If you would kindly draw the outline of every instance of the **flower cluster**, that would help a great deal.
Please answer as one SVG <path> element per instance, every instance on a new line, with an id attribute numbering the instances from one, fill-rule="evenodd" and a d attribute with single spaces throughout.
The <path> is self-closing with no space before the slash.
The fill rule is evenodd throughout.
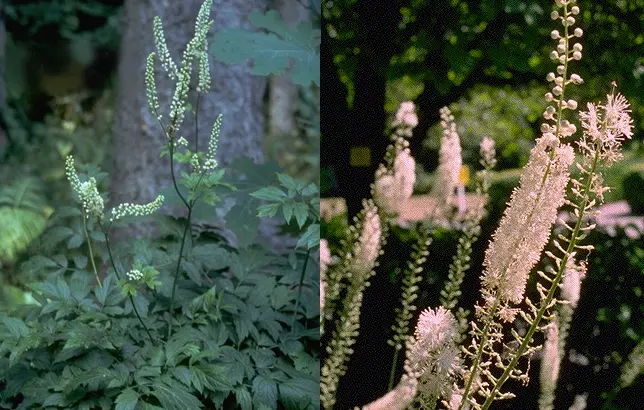
<path id="1" fill-rule="evenodd" d="M 587 103 L 588 111 L 584 112 L 580 112 L 580 118 L 582 122 L 583 134 L 583 139 L 578 143 L 583 153 L 589 158 L 594 158 L 597 153 L 599 159 L 606 163 L 606 165 L 610 165 L 621 158 L 621 145 L 625 138 L 629 139 L 633 136 L 632 129 L 632 120 L 630 116 L 629 103 L 621 94 L 614 95 L 609 94 L 605 105 L 599 104 Z"/>
<path id="2" fill-rule="evenodd" d="M 577 74 L 568 75 L 568 63 L 573 60 L 580 60 L 582 56 L 582 45 L 578 42 L 572 45 L 573 40 L 582 36 L 584 31 L 580 28 L 571 29 L 577 20 L 573 17 L 579 13 L 579 6 L 567 7 L 575 1 L 569 0 L 556 1 L 557 7 L 562 8 L 561 12 L 557 10 L 552 11 L 551 18 L 562 22 L 564 30 L 562 35 L 557 29 L 551 32 L 552 39 L 558 40 L 558 46 L 550 53 L 550 58 L 559 63 L 556 69 L 557 73 L 551 72 L 546 76 L 547 81 L 552 83 L 551 91 L 545 95 L 547 101 L 554 104 L 547 107 L 543 115 L 545 119 L 553 122 L 541 124 L 541 130 L 544 136 L 550 140 L 553 145 L 559 137 L 567 137 L 573 135 L 576 131 L 576 126 L 568 121 L 561 118 L 563 109 L 575 110 L 579 104 L 573 99 L 565 99 L 566 86 L 571 83 L 577 85 L 582 83 L 583 79 Z"/>
<path id="3" fill-rule="evenodd" d="M 152 113 L 156 116 L 159 121 L 162 117 L 159 111 L 159 104 L 157 90 L 155 81 L 154 64 L 154 58 L 157 53 L 151 52 L 148 56 L 146 63 L 145 82 L 147 99 Z"/>
<path id="4" fill-rule="evenodd" d="M 396 215 L 400 213 L 407 199 L 411 197 L 416 178 L 415 169 L 415 161 L 412 156 L 408 147 L 408 142 L 401 138 L 398 138 L 395 149 L 396 153 L 393 162 L 392 169 L 389 170 L 385 165 L 381 164 L 375 175 L 375 182 L 373 191 L 374 201 L 383 212 L 388 215 Z"/>
<path id="5" fill-rule="evenodd" d="M 170 79 L 176 79 L 178 71 L 176 65 L 172 59 L 168 49 L 164 34 L 162 23 L 160 17 L 155 16 L 153 20 L 153 31 L 155 47 L 158 52 L 159 59 L 162 65 L 168 73 Z"/>
<path id="6" fill-rule="evenodd" d="M 355 266 L 361 271 L 367 272 L 371 270 L 380 252 L 381 226 L 381 222 L 378 213 L 378 208 L 374 205 L 368 204 L 365 208 L 365 214 L 362 232 L 360 234 L 355 253 Z"/>
<path id="7" fill-rule="evenodd" d="M 326 273 L 329 266 L 331 262 L 331 254 L 330 250 L 328 246 L 328 242 L 324 239 L 320 239 L 320 310 L 323 311 L 324 309 L 325 288 L 326 280 Z"/>
<path id="8" fill-rule="evenodd" d="M 449 208 L 454 195 L 454 191 L 458 184 L 460 174 L 462 165 L 460 138 L 457 132 L 454 117 L 448 107 L 443 107 L 440 111 L 441 120 L 440 124 L 443 129 L 443 134 L 439 154 L 438 179 L 433 189 L 433 194 L 437 201 L 437 208 L 441 214 Z"/>
<path id="9" fill-rule="evenodd" d="M 215 158 L 218 142 L 219 137 L 221 130 L 221 126 L 223 118 L 223 114 L 219 114 L 214 122 L 209 141 L 208 147 L 207 158 L 203 166 L 202 165 L 203 170 L 212 170 L 216 168 L 218 164 Z"/>
<path id="10" fill-rule="evenodd" d="M 483 137 L 483 138 L 480 144 L 480 151 L 481 159 L 480 163 L 487 169 L 492 169 L 496 164 L 496 160 L 495 143 L 493 139 L 488 137 Z"/>
<path id="11" fill-rule="evenodd" d="M 111 211 L 110 223 L 126 216 L 144 216 L 152 214 L 160 208 L 164 200 L 165 199 L 163 195 L 159 195 L 155 200 L 147 204 L 142 205 L 138 204 L 124 203 L 119 205 Z"/>
<path id="12" fill-rule="evenodd" d="M 406 137 L 408 138 L 412 136 L 412 131 L 418 124 L 418 118 L 415 109 L 414 102 L 408 101 L 401 103 L 393 121 L 392 124 L 396 129 L 394 133 L 395 136 Z"/>
<path id="13" fill-rule="evenodd" d="M 133 269 L 125 273 L 128 279 L 134 281 L 141 280 L 143 277 L 143 272 L 137 269 Z"/>
<path id="14" fill-rule="evenodd" d="M 87 218 L 91 216 L 95 217 L 100 220 L 103 218 L 104 202 L 98 191 L 96 179 L 92 177 L 87 181 L 81 183 L 75 170 L 73 157 L 71 155 L 66 158 L 66 163 L 65 165 L 67 177 L 71 184 L 73 189 L 78 195 Z"/>
<path id="15" fill-rule="evenodd" d="M 566 186 L 569 180 L 569 169 L 574 159 L 574 153 L 572 147 L 566 144 L 561 144 L 555 149 L 552 161 L 547 151 L 549 144 L 546 138 L 541 137 L 531 152 L 530 159 L 524 169 L 520 179 L 520 185 L 512 194 L 509 204 L 485 254 L 483 284 L 488 290 L 495 291 L 502 301 L 521 302 L 530 271 L 538 261 L 542 251 L 549 239 L 552 226 L 557 216 L 557 209 L 564 203 Z"/>
<path id="16" fill-rule="evenodd" d="M 210 85 L 210 81 L 209 70 L 207 66 L 207 34 L 213 22 L 207 20 L 212 6 L 212 0 L 206 0 L 202 5 L 198 13 L 195 26 L 195 35 L 189 43 L 184 51 L 181 67 L 177 73 L 177 81 L 170 107 L 170 112 L 169 116 L 171 120 L 170 128 L 170 132 L 176 132 L 179 128 L 183 121 L 186 107 L 186 102 L 190 86 L 190 82 L 192 69 L 192 61 L 196 56 L 199 60 L 199 91 L 202 92 L 208 89 Z M 160 55 L 162 50 L 158 50 Z"/>
<path id="17" fill-rule="evenodd" d="M 409 378 L 418 380 L 418 390 L 421 400 L 431 401 L 443 397 L 447 397 L 451 391 L 451 379 L 460 366 L 459 350 L 456 345 L 457 329 L 456 321 L 452 313 L 442 307 L 435 309 L 429 308 L 423 311 L 418 320 L 414 336 L 408 341 L 405 365 L 405 373 Z"/>

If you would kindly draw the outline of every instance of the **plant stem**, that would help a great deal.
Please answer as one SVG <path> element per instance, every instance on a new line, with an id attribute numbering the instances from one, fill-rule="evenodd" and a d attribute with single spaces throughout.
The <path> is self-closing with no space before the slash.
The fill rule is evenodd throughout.
<path id="1" fill-rule="evenodd" d="M 308 262 L 310 253 L 310 249 L 307 249 L 306 256 L 301 273 L 299 284 L 298 293 L 296 301 L 295 309 L 293 315 L 291 326 L 291 332 L 293 331 L 299 307 L 300 300 L 303 282 Z"/>
<path id="2" fill-rule="evenodd" d="M 88 233 L 86 221 L 86 218 L 84 214 L 82 214 L 81 217 L 83 221 L 84 232 L 85 234 L 88 246 L 89 254 L 94 273 L 99 286 L 100 287 L 102 288 L 102 284 L 95 265 L 92 247 L 91 245 L 91 241 Z"/>
<path id="3" fill-rule="evenodd" d="M 109 257 L 111 264 L 116 276 L 119 281 L 121 280 L 120 274 L 118 273 L 112 253 L 108 234 L 101 223 L 99 221 L 99 226 L 104 234 Z M 141 324 L 145 330 L 150 340 L 150 342 L 154 344 L 154 340 L 149 330 L 143 321 L 134 302 L 132 295 L 128 294 L 131 303 L 135 314 Z"/>
<path id="4" fill-rule="evenodd" d="M 184 229 L 183 235 L 181 243 L 180 250 L 174 277 L 171 298 L 170 308 L 168 321 L 168 325 L 167 340 L 169 340 L 171 336 L 172 330 L 172 313 L 174 309 L 174 303 L 177 283 L 180 270 L 180 266 L 187 233 L 191 226 L 190 222 L 192 210 L 192 206 L 188 206 L 188 213 L 186 225 Z"/>
<path id="5" fill-rule="evenodd" d="M 396 367 L 397 367 L 398 357 L 400 351 L 399 349 L 395 349 L 392 365 L 390 373 L 389 383 L 388 387 L 388 391 L 390 391 L 393 389 L 395 373 Z"/>

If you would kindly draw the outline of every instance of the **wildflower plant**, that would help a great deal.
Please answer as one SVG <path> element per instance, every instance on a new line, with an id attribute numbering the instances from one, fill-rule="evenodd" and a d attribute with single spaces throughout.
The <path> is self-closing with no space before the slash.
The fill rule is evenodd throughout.
<path id="1" fill-rule="evenodd" d="M 573 0 L 557 0 L 550 16 L 562 26 L 550 34 L 557 43 L 550 55 L 557 69 L 546 76 L 551 88 L 544 96 L 547 103 L 537 140 L 515 190 L 485 252 L 481 276 L 481 293 L 472 318 L 459 304 L 460 288 L 469 265 L 472 244 L 479 236 L 483 210 L 471 211 L 458 245 L 438 307 L 425 309 L 418 319 L 413 336 L 406 334 L 418 287 L 413 272 L 421 271 L 423 262 L 432 258 L 423 248 L 415 248 L 403 286 L 403 306 L 398 308 L 391 345 L 394 349 L 394 364 L 387 393 L 362 409 L 433 409 L 441 406 L 455 410 L 486 410 L 494 401 L 515 398 L 515 392 L 504 389 L 508 379 L 528 384 L 530 360 L 536 352 L 543 349 L 540 382 L 542 394 L 539 404 L 542 409 L 552 409 L 567 335 L 587 267 L 586 259 L 593 246 L 583 241 L 596 226 L 588 216 L 596 215 L 606 189 L 601 172 L 621 158 L 621 144 L 633 134 L 628 100 L 613 89 L 602 103 L 590 103 L 579 114 L 581 126 L 573 124 L 573 114 L 581 105 L 569 96 L 569 87 L 583 84 L 583 79 L 572 71 L 572 64 L 582 58 L 582 29 L 575 26 L 580 10 Z M 359 328 L 348 323 L 359 323 L 355 303 L 350 310 L 331 301 L 342 294 L 343 278 L 352 258 L 349 242 L 343 244 L 342 264 L 328 270 L 323 313 L 327 328 L 347 329 L 344 333 L 335 336 L 325 349 L 328 355 L 322 375 L 322 405 L 326 410 L 334 407 L 338 379 L 346 370 L 347 358 Z M 434 216 L 449 217 L 450 203 L 462 163 L 455 119 L 447 109 L 441 109 L 441 124 L 444 130 L 436 191 L 439 211 Z M 480 148 L 482 171 L 478 174 L 477 193 L 486 198 L 489 187 L 489 172 L 495 165 L 494 141 L 484 137 Z M 628 385 L 639 372 L 640 345 L 624 367 L 623 385 Z M 395 384 L 396 358 L 403 343 L 406 349 L 403 377 Z M 580 394 L 572 407 L 584 408 L 587 396 Z M 558 218 L 563 205 L 572 210 L 571 218 Z M 391 184 L 381 182 L 381 187 L 373 191 L 375 197 Z M 431 238 L 431 231 L 423 231 L 422 238 L 426 245 Z M 384 209 L 395 208 L 381 199 L 376 202 Z M 337 359 L 338 346 L 344 346 L 341 360 Z M 384 164 L 376 178 L 383 176 L 388 169 Z M 534 269 L 545 258 L 546 269 Z M 401 124 L 404 112 L 395 118 Z M 534 283 L 535 292 L 525 289 Z"/>
<path id="2" fill-rule="evenodd" d="M 254 242 L 246 245 L 233 244 L 211 229 L 196 234 L 192 220 L 196 206 L 213 205 L 236 188 L 215 159 L 222 121 L 221 115 L 214 122 L 205 152 L 199 151 L 197 130 L 193 147 L 182 134 L 188 96 L 194 91 L 199 95 L 208 92 L 210 85 L 207 38 L 212 0 L 205 0 L 197 16 L 194 35 L 178 63 L 169 54 L 160 18 L 154 20 L 155 51 L 146 60 L 146 89 L 150 108 L 167 140 L 161 151 L 168 161 L 174 192 L 187 211 L 185 219 L 158 216 L 165 199 L 162 194 L 148 204 L 121 203 L 106 211 L 109 201 L 101 192 L 102 173 L 78 173 L 72 155 L 65 158 L 66 174 L 81 208 L 64 208 L 51 218 L 58 223 L 46 232 L 43 242 L 49 244 L 49 250 L 58 252 L 62 241 L 67 247 L 52 257 L 34 256 L 24 267 L 49 274 L 45 281 L 30 285 L 37 304 L 22 306 L 10 315 L 0 315 L 0 408 L 162 408 L 171 410 L 209 408 L 259 408 L 312 409 L 319 407 L 319 366 L 316 343 L 319 338 L 318 276 L 312 258 L 319 246 L 319 202 L 317 187 L 278 172 L 276 178 L 280 184 L 246 191 L 264 202 L 256 211 L 260 218 L 281 210 L 285 224 L 295 220 L 300 239 L 290 255 L 278 254 Z M 130 223 L 146 216 L 155 216 L 161 235 L 157 238 L 142 238 L 113 245 L 110 232 L 114 226 Z M 163 111 L 154 82 L 156 59 L 177 84 L 167 112 Z M 370 259 L 378 242 L 365 237 L 362 258 Z M 73 229 L 59 224 L 71 220 Z M 86 255 L 77 249 L 87 244 Z M 365 279 L 369 272 L 360 271 Z"/>

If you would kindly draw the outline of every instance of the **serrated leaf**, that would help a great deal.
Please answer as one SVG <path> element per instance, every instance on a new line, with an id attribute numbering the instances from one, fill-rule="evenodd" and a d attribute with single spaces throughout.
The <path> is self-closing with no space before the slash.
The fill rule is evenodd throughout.
<path id="1" fill-rule="evenodd" d="M 306 379 L 291 379 L 285 382 L 279 384 L 280 401 L 283 402 L 287 409 L 294 409 L 294 410 L 306 408 L 313 403 L 312 408 L 319 408 L 319 382 L 316 383 L 314 380 Z"/>
<path id="2" fill-rule="evenodd" d="M 129 388 L 120 393 L 115 402 L 116 406 L 115 410 L 134 410 L 138 402 L 140 396 L 137 392 Z"/>
<path id="3" fill-rule="evenodd" d="M 295 217 L 298 224 L 298 227 L 301 228 L 305 223 L 307 219 L 309 214 L 308 205 L 304 203 L 295 203 L 294 205 L 293 203 L 294 213 Z"/>
<path id="4" fill-rule="evenodd" d="M 244 410 L 252 410 L 252 398 L 250 393 L 245 386 L 241 386 L 236 388 L 234 392 L 236 399 L 238 405 Z"/>
<path id="5" fill-rule="evenodd" d="M 74 265 L 79 269 L 84 269 L 87 265 L 88 261 L 88 257 L 84 255 L 77 255 L 73 256 Z"/>
<path id="6" fill-rule="evenodd" d="M 293 215 L 293 203 L 288 202 L 284 202 L 282 207 L 284 219 L 286 223 L 289 223 Z"/>
<path id="7" fill-rule="evenodd" d="M 274 186 L 269 186 L 260 189 L 254 192 L 250 193 L 250 195 L 256 198 L 273 202 L 281 202 L 287 195 L 281 188 Z"/>
<path id="8" fill-rule="evenodd" d="M 12 335 L 17 338 L 27 336 L 29 333 L 29 329 L 21 319 L 3 316 L 0 319 L 7 328 Z"/>
<path id="9" fill-rule="evenodd" d="M 171 371 L 174 377 L 188 387 L 190 387 L 191 386 L 192 376 L 190 369 L 184 366 L 178 366 L 176 367 L 171 369 Z"/>
<path id="10" fill-rule="evenodd" d="M 226 215 L 226 219 L 227 227 L 234 233 L 237 240 L 237 244 L 239 248 L 244 248 L 253 244 L 258 233 L 260 219 L 255 214 L 254 208 L 251 204 L 252 201 L 247 200 L 243 202 L 235 204 Z"/>
<path id="11" fill-rule="evenodd" d="M 320 224 L 312 224 L 308 226 L 306 231 L 302 235 L 299 239 L 296 246 L 298 247 L 302 246 L 308 249 L 312 249 L 319 245 L 320 239 Z"/>
<path id="12" fill-rule="evenodd" d="M 275 216 L 281 205 L 280 203 L 272 203 L 268 204 L 266 204 L 260 205 L 257 209 L 259 218 L 260 217 L 271 217 Z"/>
<path id="13" fill-rule="evenodd" d="M 43 246 L 47 249 L 51 250 L 59 243 L 73 235 L 74 231 L 70 228 L 65 226 L 56 226 L 47 231 L 43 236 Z"/>
<path id="14" fill-rule="evenodd" d="M 277 386 L 274 380 L 262 375 L 258 375 L 253 379 L 252 390 L 254 398 L 254 402 L 258 407 L 260 404 L 264 404 L 271 408 L 277 408 Z"/>
<path id="15" fill-rule="evenodd" d="M 250 14 L 249 19 L 256 27 L 268 29 L 269 33 L 252 32 L 238 28 L 230 29 L 218 32 L 213 42 L 211 49 L 216 59 L 228 63 L 239 63 L 249 58 L 253 59 L 252 74 L 265 76 L 270 74 L 281 73 L 295 61 L 291 69 L 292 80 L 294 84 L 309 86 L 312 81 L 319 86 L 320 82 L 320 58 L 318 50 L 320 41 L 320 30 L 313 27 L 312 21 L 301 22 L 295 29 L 291 29 L 283 20 L 278 12 L 272 10 L 264 14 L 254 12 Z"/>
<path id="16" fill-rule="evenodd" d="M 162 407 L 166 410 L 175 410 L 198 409 L 203 407 L 202 403 L 193 395 L 180 384 L 176 382 L 161 383 L 157 382 L 152 387 L 152 393 L 159 401 Z"/>

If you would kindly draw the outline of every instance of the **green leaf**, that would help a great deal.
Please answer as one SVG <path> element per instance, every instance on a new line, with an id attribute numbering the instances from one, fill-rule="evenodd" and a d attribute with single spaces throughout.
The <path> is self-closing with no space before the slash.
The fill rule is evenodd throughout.
<path id="1" fill-rule="evenodd" d="M 288 196 L 283 190 L 278 187 L 274 186 L 267 186 L 249 194 L 252 196 L 259 199 L 264 200 L 275 202 L 280 202 Z"/>
<path id="2" fill-rule="evenodd" d="M 318 223 L 309 225 L 307 229 L 301 237 L 299 238 L 296 246 L 298 247 L 303 246 L 309 249 L 312 249 L 319 245 L 320 237 L 320 226 Z"/>
<path id="3" fill-rule="evenodd" d="M 13 336 L 18 338 L 27 336 L 29 333 L 29 329 L 21 319 L 13 318 L 4 316 L 0 318 L 2 322 Z"/>
<path id="4" fill-rule="evenodd" d="M 74 234 L 73 230 L 65 226 L 57 226 L 52 228 L 45 233 L 43 237 L 43 246 L 47 249 L 51 250 L 59 243 L 68 238 Z"/>
<path id="5" fill-rule="evenodd" d="M 131 388 L 125 390 L 117 397 L 115 402 L 116 406 L 115 410 L 135 410 L 136 406 L 139 399 L 139 394 Z"/>
<path id="6" fill-rule="evenodd" d="M 84 241 L 84 237 L 79 234 L 74 234 L 74 235 L 70 237 L 67 243 L 67 247 L 70 249 L 74 249 L 78 248 L 82 245 Z"/>
<path id="7" fill-rule="evenodd" d="M 152 387 L 152 393 L 159 401 L 162 407 L 166 410 L 175 410 L 198 409 L 203 407 L 202 403 L 193 395 L 180 384 L 176 382 L 169 381 L 165 383 L 156 382 Z"/>
<path id="8" fill-rule="evenodd" d="M 294 84 L 309 86 L 312 81 L 319 86 L 320 82 L 320 58 L 319 54 L 320 30 L 313 27 L 313 23 L 309 21 L 302 22 L 295 29 L 291 29 L 282 19 L 278 12 L 271 10 L 264 15 L 257 12 L 250 13 L 249 19 L 256 27 L 268 29 L 269 33 L 253 32 L 238 28 L 230 29 L 218 32 L 214 39 L 211 50 L 217 60 L 227 63 L 240 63 L 251 57 L 254 63 L 251 72 L 256 75 L 266 76 L 275 73 L 281 73 L 290 66 L 292 59 L 294 63 L 291 69 L 292 80 Z"/>
<path id="9" fill-rule="evenodd" d="M 277 408 L 277 386 L 274 380 L 262 375 L 259 375 L 254 378 L 252 386 L 252 390 L 254 397 L 254 402 L 258 407 L 260 404 L 264 404 L 271 408 Z"/>
<path id="10" fill-rule="evenodd" d="M 293 206 L 294 204 L 290 202 L 284 202 L 283 205 L 283 209 L 282 207 L 284 219 L 286 223 L 289 223 L 293 215 Z"/>
<path id="11" fill-rule="evenodd" d="M 73 256 L 74 265 L 79 269 L 84 269 L 87 265 L 88 261 L 88 257 L 84 255 L 77 255 Z"/>
<path id="12" fill-rule="evenodd" d="M 294 203 L 293 205 L 295 217 L 298 224 L 299 228 L 303 228 L 302 227 L 305 223 L 309 214 L 308 207 L 308 205 L 304 203 Z"/>
<path id="13" fill-rule="evenodd" d="M 241 386 L 236 388 L 234 392 L 236 399 L 238 405 L 244 410 L 252 410 L 252 398 L 250 393 L 245 386 Z"/>
<path id="14" fill-rule="evenodd" d="M 306 408 L 313 402 L 313 408 L 319 408 L 319 382 L 313 381 L 315 380 L 300 378 L 302 379 L 292 379 L 279 384 L 279 390 L 281 402 L 283 402 L 287 409 L 294 409 L 296 410 Z"/>
<path id="15" fill-rule="evenodd" d="M 188 387 L 190 387 L 191 386 L 192 376 L 190 369 L 184 366 L 178 366 L 176 367 L 171 369 L 171 371 L 174 377 Z"/>
<path id="16" fill-rule="evenodd" d="M 280 203 L 268 203 L 270 204 L 266 204 L 260 205 L 257 209 L 259 218 L 260 217 L 271 217 L 275 216 L 281 205 Z"/>

